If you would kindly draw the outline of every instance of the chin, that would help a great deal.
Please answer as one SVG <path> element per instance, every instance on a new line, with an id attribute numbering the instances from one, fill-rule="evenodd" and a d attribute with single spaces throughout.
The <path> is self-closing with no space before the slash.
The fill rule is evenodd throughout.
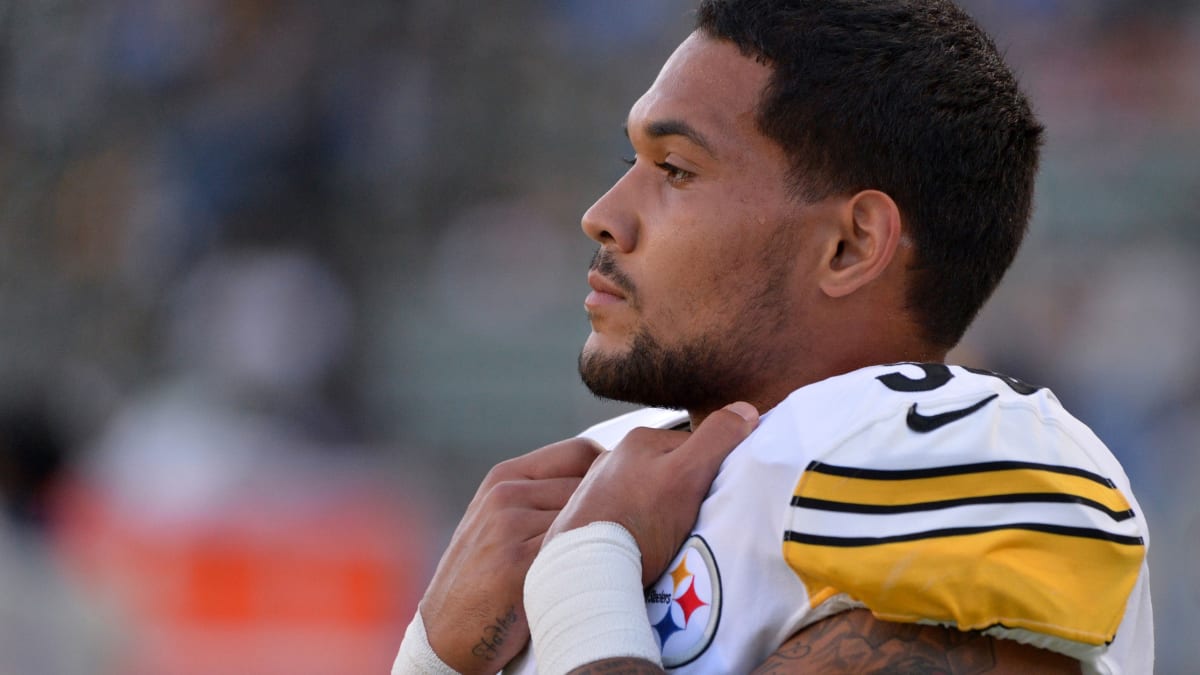
<path id="1" fill-rule="evenodd" d="M 665 347 L 646 332 L 638 332 L 625 346 L 609 349 L 602 348 L 595 333 L 589 337 L 579 357 L 579 373 L 584 383 L 593 394 L 601 398 L 654 407 L 693 410 L 714 409 L 737 399 L 731 397 L 738 388 L 729 375 L 737 372 L 737 363 L 733 362 L 733 368 L 723 367 L 719 352 L 702 343 L 677 347 Z"/>
<path id="2" fill-rule="evenodd" d="M 624 384 L 628 381 L 625 364 L 629 361 L 629 348 L 619 349 L 601 347 L 590 337 L 583 347 L 578 358 L 578 372 L 583 383 L 596 397 L 622 401 L 629 401 L 623 394 Z"/>
<path id="3" fill-rule="evenodd" d="M 601 330 L 593 327 L 583 344 L 581 356 L 597 355 L 603 358 L 619 358 L 629 353 L 632 348 L 636 338 L 630 336 L 634 331 L 625 331 L 615 332 L 611 330 Z"/>

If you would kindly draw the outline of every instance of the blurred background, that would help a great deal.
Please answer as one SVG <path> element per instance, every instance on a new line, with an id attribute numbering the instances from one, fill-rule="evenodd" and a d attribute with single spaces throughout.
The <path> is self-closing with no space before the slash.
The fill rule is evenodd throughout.
<path id="1" fill-rule="evenodd" d="M 570 435 L 624 408 L 594 400 L 577 381 L 574 358 L 588 327 L 581 306 L 591 245 L 577 227 L 582 213 L 622 172 L 624 114 L 690 27 L 691 0 L 342 0 L 0 0 L 0 629 L 0 674 L 385 673 L 427 578 L 476 484 L 494 462 Z M 965 0 L 1013 63 L 1049 131 L 1033 229 L 1013 271 L 958 352 L 957 359 L 1050 386 L 1123 459 L 1151 525 L 1159 673 L 1193 673 L 1200 654 L 1200 340 L 1200 3 L 1190 0 Z"/>

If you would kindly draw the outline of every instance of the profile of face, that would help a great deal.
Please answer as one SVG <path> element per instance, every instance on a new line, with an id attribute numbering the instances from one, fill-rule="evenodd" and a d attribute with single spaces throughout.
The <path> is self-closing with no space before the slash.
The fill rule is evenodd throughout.
<path id="1" fill-rule="evenodd" d="M 735 400 L 755 401 L 756 393 L 778 376 L 781 359 L 804 348 L 805 311 L 817 291 L 812 275 L 824 253 L 813 237 L 823 216 L 821 203 L 804 203 L 789 186 L 789 162 L 780 146 L 757 130 L 756 106 L 772 71 L 742 54 L 734 44 L 694 32 L 670 57 L 653 85 L 631 108 L 626 127 L 636 158 L 629 169 L 583 216 L 582 227 L 599 246 L 587 278 L 593 290 L 584 302 L 592 327 L 578 364 L 585 384 L 598 396 L 641 404 L 708 412 Z"/>

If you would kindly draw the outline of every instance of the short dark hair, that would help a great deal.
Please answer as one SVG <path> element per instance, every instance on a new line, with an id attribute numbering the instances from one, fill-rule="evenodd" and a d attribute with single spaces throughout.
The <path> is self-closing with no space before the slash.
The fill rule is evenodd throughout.
<path id="1" fill-rule="evenodd" d="M 792 163 L 792 181 L 807 200 L 877 188 L 897 201 L 916 252 L 906 300 L 931 343 L 948 348 L 956 344 L 1013 261 L 1028 225 L 1043 129 L 992 41 L 970 17 L 948 0 L 702 0 L 696 26 L 704 35 L 733 42 L 742 52 L 774 69 L 758 105 L 757 123 L 763 134 L 781 144 Z"/>

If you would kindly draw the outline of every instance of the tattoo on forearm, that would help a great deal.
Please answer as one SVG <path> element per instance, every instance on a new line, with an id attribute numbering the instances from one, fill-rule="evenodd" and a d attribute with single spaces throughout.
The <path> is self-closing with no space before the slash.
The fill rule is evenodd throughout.
<path id="1" fill-rule="evenodd" d="M 571 671 L 571 675 L 661 675 L 664 671 L 650 662 L 635 658 L 612 658 L 586 665 Z"/>
<path id="2" fill-rule="evenodd" d="M 787 643 L 755 672 L 759 675 L 779 675 L 796 671 L 796 661 L 803 660 L 807 666 L 822 665 L 825 672 L 853 672 L 877 675 L 972 675 L 989 672 L 996 664 L 993 640 L 978 633 L 949 630 L 939 627 L 881 622 L 874 620 L 868 612 L 856 609 L 817 623 Z"/>
<path id="3" fill-rule="evenodd" d="M 517 620 L 516 606 L 510 606 L 502 616 L 496 617 L 494 622 L 486 627 L 480 640 L 472 649 L 472 654 L 476 657 L 490 661 L 498 656 L 499 650 L 504 643 L 508 636 L 508 631 Z"/>

